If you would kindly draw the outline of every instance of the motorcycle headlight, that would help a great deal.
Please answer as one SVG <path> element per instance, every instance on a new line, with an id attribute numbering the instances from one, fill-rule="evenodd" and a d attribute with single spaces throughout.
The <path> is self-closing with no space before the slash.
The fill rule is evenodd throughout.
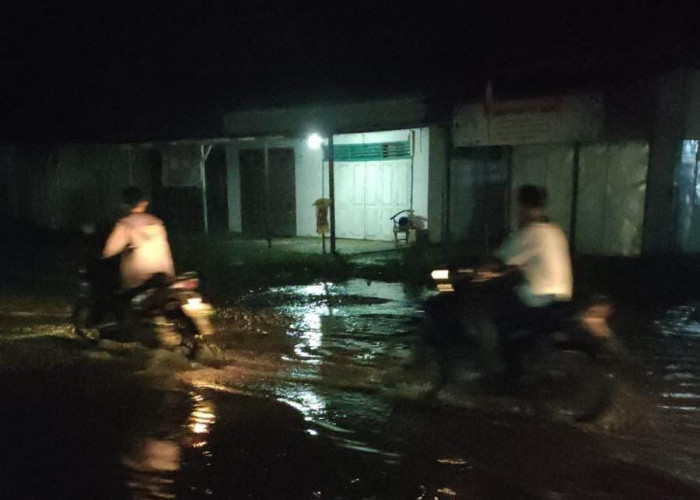
<path id="1" fill-rule="evenodd" d="M 449 270 L 445 269 L 437 269 L 439 270 L 434 270 L 431 272 L 431 276 L 433 280 L 439 281 L 444 280 L 448 280 L 449 278 Z"/>
<path id="2" fill-rule="evenodd" d="M 213 310 L 212 306 L 205 302 L 199 297 L 192 297 L 187 299 L 187 303 L 181 306 L 184 313 L 188 316 L 192 318 L 199 317 L 205 317 L 209 316 L 213 314 Z"/>
<path id="3" fill-rule="evenodd" d="M 188 298 L 187 303 L 188 307 L 194 310 L 202 308 L 202 299 L 200 298 Z"/>

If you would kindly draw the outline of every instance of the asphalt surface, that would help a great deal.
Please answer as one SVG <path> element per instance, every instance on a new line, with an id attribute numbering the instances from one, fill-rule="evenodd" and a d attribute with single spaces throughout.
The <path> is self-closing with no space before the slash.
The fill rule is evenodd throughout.
<path id="1" fill-rule="evenodd" d="M 688 303 L 653 312 L 630 309 L 619 310 L 614 324 L 641 367 L 633 379 L 622 379 L 614 406 L 596 422 L 576 425 L 555 422 L 527 411 L 515 400 L 496 397 L 476 398 L 467 393 L 425 398 L 432 374 L 408 375 L 402 370 L 416 348 L 425 287 L 352 279 L 342 283 L 321 282 L 264 289 L 217 304 L 215 343 L 223 349 L 223 354 L 194 365 L 171 352 L 106 341 L 93 345 L 75 337 L 68 321 L 69 299 L 5 291 L 0 312 L 0 395 L 2 399 L 0 491 L 8 498 L 657 498 L 700 498 L 700 425 L 700 370 L 696 362 L 700 349 L 700 327 L 694 317 L 695 305 Z"/>
<path id="2" fill-rule="evenodd" d="M 700 498 L 700 325 L 696 265 L 606 260 L 577 262 L 577 288 L 583 295 L 605 291 L 618 306 L 612 326 L 635 360 L 634 370 L 618 374 L 614 403 L 597 421 L 581 424 L 552 421 L 515 398 L 472 393 L 459 387 L 432 393 L 435 381 L 434 365 L 418 372 L 406 370 L 420 343 L 423 301 L 433 291 L 414 276 L 428 266 L 425 254 L 388 252 L 359 255 L 339 266 L 301 256 L 292 248 L 266 253 L 266 246 L 236 250 L 235 240 L 227 251 L 212 250 L 202 265 L 205 289 L 217 309 L 213 341 L 223 352 L 194 364 L 166 350 L 150 350 L 134 344 L 106 341 L 91 343 L 75 337 L 69 319 L 77 268 L 76 257 L 39 244 L 3 254 L 0 274 L 0 492 L 3 498 L 32 499 L 75 498 L 375 498 L 379 499 L 526 498 Z"/>

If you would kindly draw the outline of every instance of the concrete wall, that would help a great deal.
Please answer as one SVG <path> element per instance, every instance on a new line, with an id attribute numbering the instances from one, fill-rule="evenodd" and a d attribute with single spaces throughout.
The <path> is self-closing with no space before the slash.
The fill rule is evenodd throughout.
<path id="1" fill-rule="evenodd" d="M 434 126 L 430 128 L 428 151 L 429 149 L 428 194 L 428 220 L 430 241 L 435 242 L 441 241 L 443 235 L 447 198 L 448 151 L 449 146 L 448 141 L 450 132 L 448 126 Z"/>
<path id="2" fill-rule="evenodd" d="M 684 70 L 678 70 L 662 76 L 656 83 L 655 109 L 650 146 L 650 157 L 647 181 L 647 189 L 643 246 L 643 253 L 647 255 L 661 255 L 674 253 L 676 249 L 675 241 L 676 223 L 676 170 L 680 163 L 682 141 L 686 135 L 686 120 L 688 105 L 690 98 L 688 73 Z"/>
<path id="3" fill-rule="evenodd" d="M 415 214 L 426 219 L 426 228 L 430 231 L 431 229 L 429 217 L 429 180 L 430 158 L 430 128 L 422 128 L 414 131 L 415 143 L 413 165 L 413 207 Z"/>
<path id="4" fill-rule="evenodd" d="M 238 152 L 240 148 L 238 144 L 233 143 L 226 146 L 227 191 L 228 205 L 228 223 L 230 232 L 238 233 L 242 233 L 241 204 L 241 194 L 240 196 L 241 184 L 239 158 Z"/>
<path id="5" fill-rule="evenodd" d="M 294 144 L 295 148 L 296 206 L 297 236 L 317 236 L 316 229 L 315 209 L 312 205 L 315 200 L 322 197 L 328 197 L 328 179 L 327 168 L 323 168 L 323 156 L 322 149 L 311 150 L 308 146 L 305 139 L 297 139 Z"/>

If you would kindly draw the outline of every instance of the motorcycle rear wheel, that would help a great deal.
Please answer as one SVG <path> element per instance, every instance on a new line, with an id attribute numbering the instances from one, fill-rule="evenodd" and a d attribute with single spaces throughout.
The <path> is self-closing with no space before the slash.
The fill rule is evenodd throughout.
<path id="1" fill-rule="evenodd" d="M 578 422 L 595 420 L 609 405 L 612 395 L 614 380 L 612 374 L 607 371 L 594 359 L 585 353 L 573 350 L 556 350 L 549 354 L 542 362 L 541 369 L 536 374 L 531 389 L 534 393 L 534 398 L 538 408 L 554 419 Z"/>

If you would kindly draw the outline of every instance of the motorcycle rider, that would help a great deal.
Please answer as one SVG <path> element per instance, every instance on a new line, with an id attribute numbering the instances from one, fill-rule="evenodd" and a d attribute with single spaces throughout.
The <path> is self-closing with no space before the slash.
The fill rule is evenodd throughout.
<path id="1" fill-rule="evenodd" d="M 127 215 L 118 220 L 106 242 L 102 254 L 103 258 L 109 258 L 120 255 L 120 274 L 122 289 L 133 290 L 141 286 L 154 275 L 160 273 L 169 278 L 175 277 L 173 260 L 164 224 L 159 218 L 151 214 L 147 213 L 148 201 L 137 187 L 131 186 L 123 190 L 123 199 L 128 211 Z"/>
<path id="2" fill-rule="evenodd" d="M 513 286 L 512 280 L 502 280 L 493 294 L 490 313 L 492 325 L 482 324 L 483 347 L 487 357 L 487 371 L 499 372 L 503 369 L 502 361 L 505 360 L 507 370 L 518 372 L 518 367 L 514 355 L 517 350 L 517 342 L 511 342 L 513 335 L 555 319 L 572 297 L 573 287 L 573 275 L 568 242 L 563 230 L 547 218 L 545 211 L 547 192 L 542 186 L 524 185 L 519 188 L 517 197 L 518 209 L 518 228 L 494 254 L 506 268 L 505 275 L 512 275 L 513 270 L 517 271 L 519 282 Z M 484 268 L 480 272 L 484 275 L 493 269 Z"/>

